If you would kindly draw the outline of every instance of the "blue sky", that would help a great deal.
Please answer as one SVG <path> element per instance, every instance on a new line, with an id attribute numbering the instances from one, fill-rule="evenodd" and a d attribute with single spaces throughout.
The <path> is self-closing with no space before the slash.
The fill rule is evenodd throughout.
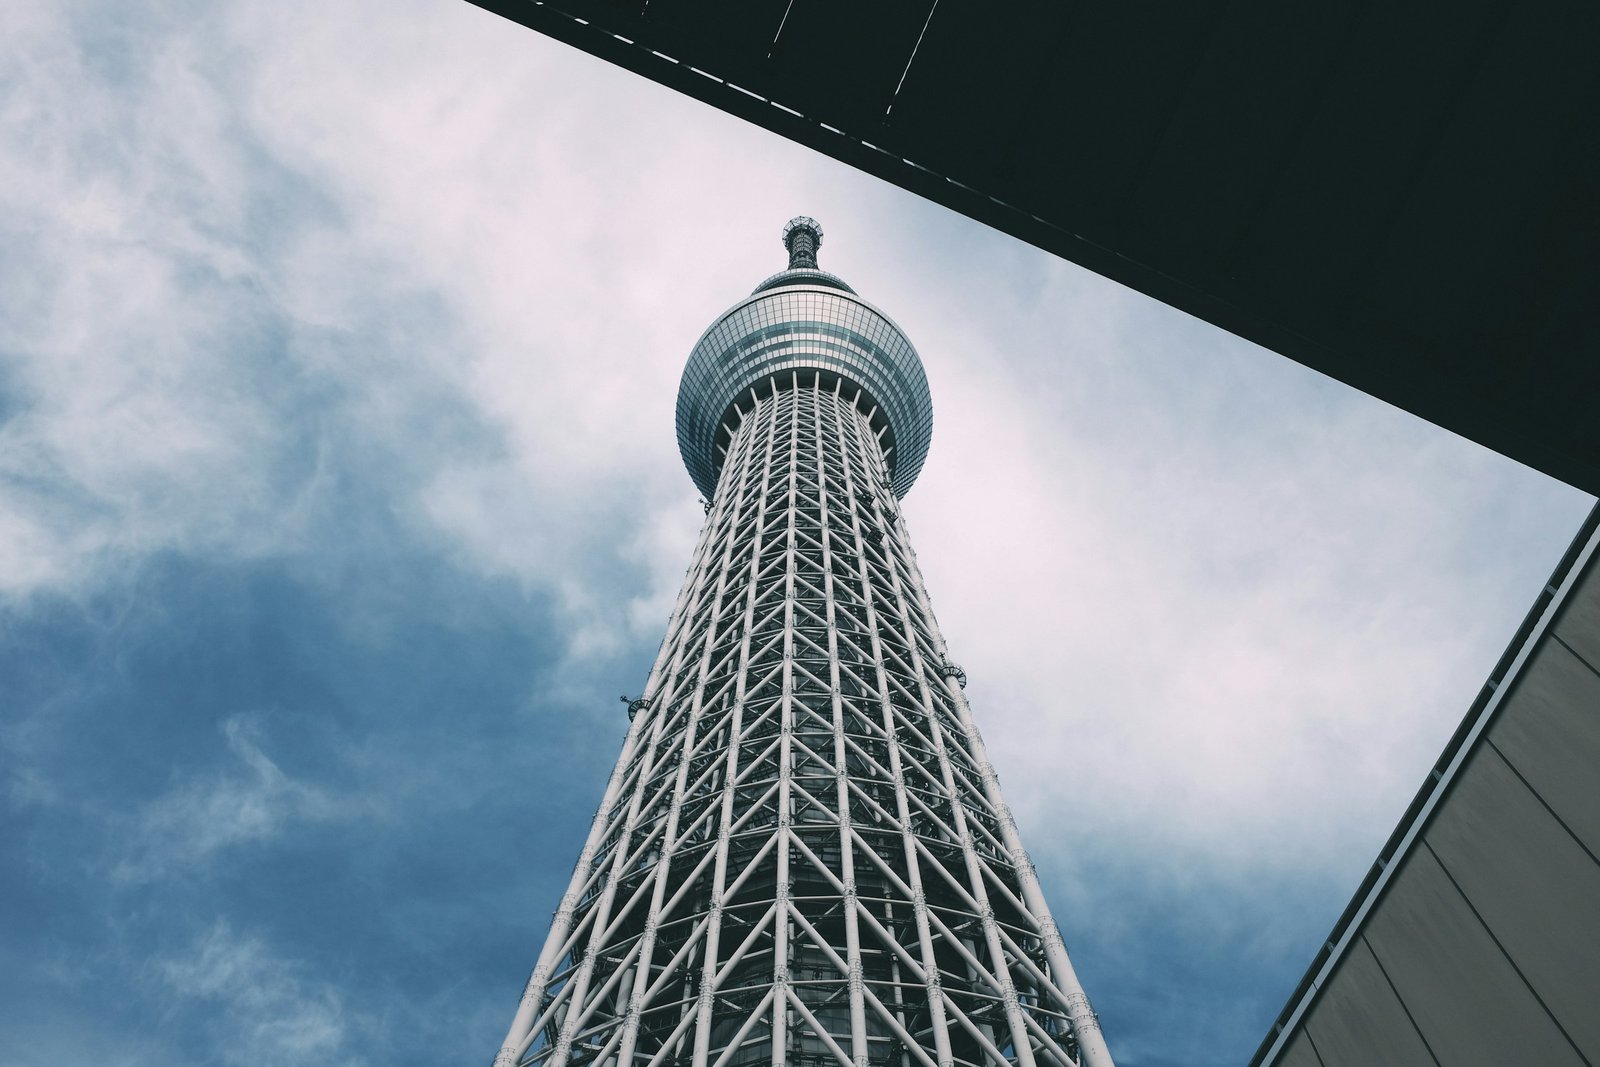
<path id="1" fill-rule="evenodd" d="M 0 1040 L 8 1063 L 387 1065 L 487 1062 L 497 1047 L 627 725 L 616 695 L 640 690 L 702 517 L 671 432 L 676 379 L 695 337 L 721 310 L 782 264 L 781 224 L 807 212 L 828 230 L 820 259 L 903 325 L 926 360 L 937 412 L 932 453 L 905 509 L 938 612 L 1077 966 L 1124 1066 L 1241 1064 L 1254 1049 L 1590 505 L 1590 498 L 1173 311 L 460 2 L 12 5 L 0 41 L 0 866 Z"/>

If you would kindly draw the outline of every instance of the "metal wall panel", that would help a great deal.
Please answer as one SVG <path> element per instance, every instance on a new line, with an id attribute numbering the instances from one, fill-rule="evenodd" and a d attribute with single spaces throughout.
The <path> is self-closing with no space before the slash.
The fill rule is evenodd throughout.
<path id="1" fill-rule="evenodd" d="M 1304 1029 L 1315 1046 L 1324 1067 L 1361 1067 L 1384 1063 L 1426 1065 L 1436 1062 L 1365 942 L 1358 940 L 1344 958 L 1325 992 L 1309 1016 Z"/>
<path id="2" fill-rule="evenodd" d="M 1428 846 L 1526 984 L 1571 1041 L 1592 1053 L 1600 1050 L 1600 1012 L 1595 1011 L 1600 974 L 1600 867 L 1491 746 L 1481 747 L 1427 833 Z"/>
<path id="3" fill-rule="evenodd" d="M 1556 636 L 1592 668 L 1600 670 L 1600 581 L 1591 574 L 1584 583 L 1569 599 L 1569 604 L 1555 627 Z"/>
<path id="4" fill-rule="evenodd" d="M 1440 1063 L 1454 1067 L 1505 1067 L 1512 1064 L 1538 1064 L 1542 1067 L 1581 1067 L 1584 1063 L 1520 976 L 1430 851 L 1414 849 L 1367 926 L 1366 941 Z"/>
<path id="5" fill-rule="evenodd" d="M 1433 771 L 1256 1056 L 1251 1067 L 1285 1065 L 1303 1037 L 1326 1067 L 1379 1063 L 1442 1065 L 1600 1064 L 1600 615 L 1600 510 L 1597 506 L 1552 576 Z"/>
<path id="6" fill-rule="evenodd" d="M 1489 740 L 1590 853 L 1600 855 L 1600 754 L 1600 676 L 1563 645 L 1551 640 L 1539 651 L 1526 677 L 1511 696 L 1501 717 L 1489 731 Z M 1593 593 L 1600 583 L 1591 583 Z"/>
<path id="7" fill-rule="evenodd" d="M 1300 1034 L 1287 1047 L 1283 1056 L 1279 1062 L 1285 1067 L 1328 1067 L 1318 1056 L 1316 1051 L 1304 1034 Z"/>

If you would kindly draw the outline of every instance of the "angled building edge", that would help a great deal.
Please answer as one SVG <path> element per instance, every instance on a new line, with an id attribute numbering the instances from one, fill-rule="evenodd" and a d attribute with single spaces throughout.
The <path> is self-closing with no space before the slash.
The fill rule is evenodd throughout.
<path id="1" fill-rule="evenodd" d="M 1338 1067 L 1382 1063 L 1579 1065 L 1600 1062 L 1600 908 L 1600 647 L 1600 509 L 1592 511 L 1255 1056 L 1249 1067 Z"/>

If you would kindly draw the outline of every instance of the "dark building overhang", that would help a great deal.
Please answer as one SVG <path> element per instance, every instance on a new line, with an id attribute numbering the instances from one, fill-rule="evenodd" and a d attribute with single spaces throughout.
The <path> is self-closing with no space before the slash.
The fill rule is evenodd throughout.
<path id="1" fill-rule="evenodd" d="M 980 2 L 976 0 L 559 0 L 474 0 L 489 9 L 833 156 L 1222 327 L 1592 493 L 1600 493 L 1600 422 L 1588 413 L 1600 374 L 1600 159 L 1600 6 L 1581 2 L 1222 3 L 1217 0 Z"/>

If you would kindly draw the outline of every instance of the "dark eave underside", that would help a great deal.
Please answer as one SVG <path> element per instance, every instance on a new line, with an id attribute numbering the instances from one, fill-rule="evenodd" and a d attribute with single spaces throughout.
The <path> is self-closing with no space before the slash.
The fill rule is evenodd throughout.
<path id="1" fill-rule="evenodd" d="M 1600 6 L 1587 2 L 1220 3 L 1216 0 L 995 2 L 972 0 L 560 0 L 474 0 L 489 9 L 847 162 L 1236 333 L 1590 492 L 1600 494 L 1600 422 L 1589 414 L 1600 375 L 1600 121 Z"/>

